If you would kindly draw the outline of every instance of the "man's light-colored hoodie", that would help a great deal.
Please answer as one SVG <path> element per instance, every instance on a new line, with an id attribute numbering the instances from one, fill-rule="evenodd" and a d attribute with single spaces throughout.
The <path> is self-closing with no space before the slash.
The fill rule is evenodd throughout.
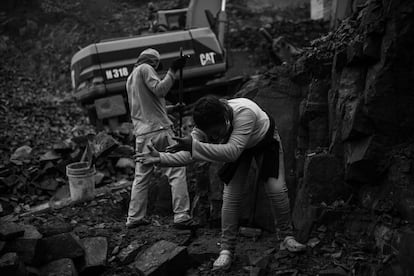
<path id="1" fill-rule="evenodd" d="M 134 135 L 140 136 L 169 128 L 173 125 L 167 114 L 166 109 L 165 97 L 172 86 L 175 78 L 173 73 L 170 69 L 162 80 L 160 78 L 155 70 L 159 63 L 160 59 L 159 53 L 153 49 L 147 49 L 140 54 L 135 68 L 128 78 L 126 83 L 126 87 L 130 109 L 131 118 L 134 126 Z"/>

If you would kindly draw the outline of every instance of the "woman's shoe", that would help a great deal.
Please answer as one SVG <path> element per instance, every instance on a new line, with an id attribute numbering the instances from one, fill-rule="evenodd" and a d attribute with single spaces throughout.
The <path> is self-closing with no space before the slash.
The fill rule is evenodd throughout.
<path id="1" fill-rule="evenodd" d="M 219 257 L 217 258 L 213 264 L 213 271 L 222 270 L 226 270 L 230 269 L 232 260 L 231 252 L 228 250 L 222 250 L 220 253 Z"/>
<path id="2" fill-rule="evenodd" d="M 280 250 L 288 250 L 288 251 L 293 253 L 300 252 L 304 251 L 306 249 L 306 245 L 297 242 L 293 236 L 286 236 L 284 240 L 280 245 Z"/>

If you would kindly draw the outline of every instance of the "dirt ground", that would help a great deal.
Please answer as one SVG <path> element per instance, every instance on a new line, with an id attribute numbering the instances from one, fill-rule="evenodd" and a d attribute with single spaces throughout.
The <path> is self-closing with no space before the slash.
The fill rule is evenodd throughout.
<path id="1" fill-rule="evenodd" d="M 333 214 L 338 217 L 326 226 L 322 223 L 313 231 L 306 252 L 295 254 L 279 249 L 279 243 L 274 233 L 265 233 L 257 239 L 239 236 L 235 256 L 235 260 L 230 271 L 226 272 L 211 272 L 212 264 L 219 252 L 220 232 L 218 228 L 203 227 L 195 231 L 185 230 L 178 230 L 172 227 L 172 215 L 158 215 L 154 213 L 151 216 L 152 223 L 148 226 L 144 226 L 134 229 L 126 229 L 125 224 L 129 192 L 125 189 L 117 192 L 99 197 L 89 202 L 81 203 L 61 209 L 24 217 L 20 221 L 42 229 L 59 225 L 69 225 L 80 238 L 91 237 L 106 237 L 108 241 L 108 266 L 103 275 L 135 275 L 134 270 L 127 265 L 122 265 L 116 257 L 119 250 L 126 247 L 133 241 L 139 241 L 146 248 L 160 240 L 167 240 L 187 247 L 190 257 L 189 262 L 193 268 L 188 270 L 187 275 L 249 275 L 252 263 L 256 259 L 261 258 L 265 259 L 260 263 L 266 268 L 263 275 L 369 275 L 371 271 L 381 269 L 383 263 L 391 260 L 379 259 L 371 249 L 372 245 L 366 240 L 360 229 L 366 227 L 369 233 L 369 225 L 374 222 L 374 217 L 359 210 L 359 216 L 355 217 L 354 206 L 344 206 L 337 209 Z M 344 232 L 345 227 L 355 223 L 351 231 Z"/>
<path id="2" fill-rule="evenodd" d="M 0 42 L 10 45 L 1 55 L 2 59 L 1 74 L 1 116 L 7 129 L 1 136 L 1 157 L 4 162 L 17 147 L 26 144 L 32 146 L 36 152 L 42 153 L 54 143 L 70 137 L 74 126 L 88 125 L 87 119 L 71 97 L 69 65 L 71 57 L 78 49 L 101 39 L 138 34 L 145 23 L 145 8 L 148 1 L 116 0 L 60 1 L 44 1 L 31 12 L 29 7 L 13 14 L 11 23 L 2 35 Z M 239 236 L 235 261 L 230 271 L 217 273 L 210 270 L 219 250 L 220 229 L 205 226 L 195 231 L 176 230 L 172 226 L 172 215 L 168 213 L 151 213 L 152 225 L 129 230 L 125 226 L 129 194 L 126 189 L 97 198 L 92 201 L 21 218 L 19 221 L 39 227 L 60 224 L 68 224 L 80 238 L 102 236 L 108 238 L 108 268 L 103 275 L 135 275 L 130 266 L 120 264 L 116 256 L 119 251 L 137 239 L 148 247 L 158 240 L 165 240 L 187 246 L 192 267 L 186 275 L 251 275 L 252 259 L 269 256 L 264 275 L 373 275 L 374 271 L 385 271 L 384 267 L 396 256 L 390 252 L 379 257 L 374 249 L 376 241 L 367 238 L 378 220 L 383 217 L 368 213 L 348 204 L 332 207 L 328 225 L 323 219 L 313 229 L 306 253 L 294 254 L 279 250 L 279 242 L 274 233 L 265 233 L 257 240 Z M 253 28 L 259 24 L 254 15 L 235 9 L 231 14 L 238 19 L 233 21 L 230 37 L 234 46 L 247 48 L 259 63 L 267 58 L 262 44 L 258 43 L 258 35 Z M 286 27 L 295 43 L 307 28 L 297 29 L 292 22 L 279 23 Z M 157 6 L 164 9 L 179 7 L 185 5 L 187 1 L 156 1 Z M 31 30 L 26 23 L 19 23 L 22 17 L 36 21 L 37 26 Z M 267 23 L 272 16 L 265 13 L 261 19 Z M 309 35 L 302 42 L 308 42 L 315 36 Z M 237 24 L 246 26 L 237 30 Z M 245 45 L 240 44 L 248 37 Z M 29 191 L 24 185 L 22 191 Z M 325 26 L 320 26 L 320 32 Z"/>

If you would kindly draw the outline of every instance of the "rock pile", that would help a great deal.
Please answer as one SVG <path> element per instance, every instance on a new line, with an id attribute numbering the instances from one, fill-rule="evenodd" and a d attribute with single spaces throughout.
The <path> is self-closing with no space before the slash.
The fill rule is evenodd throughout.
<path id="1" fill-rule="evenodd" d="M 66 166 L 74 162 L 78 162 L 83 158 L 89 160 L 85 154 L 85 148 L 88 143 L 92 146 L 95 153 L 100 152 L 99 156 L 95 157 L 94 162 L 97 172 L 95 176 L 95 185 L 97 187 L 124 179 L 129 179 L 133 178 L 135 163 L 132 158 L 134 151 L 133 147 L 128 145 L 122 145 L 109 135 L 102 132 L 97 135 L 92 133 L 86 134 L 79 129 L 73 132 L 77 135 L 72 138 L 53 145 L 52 149 L 39 156 L 34 155 L 30 146 L 23 146 L 17 149 L 11 156 L 9 161 L 1 165 L 0 178 L 0 203 L 2 207 L 0 211 L 1 215 L 6 215 L 12 212 L 18 214 L 25 211 L 29 211 L 31 207 L 49 200 L 58 200 L 69 196 L 68 180 L 66 176 Z M 118 135 L 119 140 L 124 141 L 129 140 L 129 134 L 126 136 Z"/>

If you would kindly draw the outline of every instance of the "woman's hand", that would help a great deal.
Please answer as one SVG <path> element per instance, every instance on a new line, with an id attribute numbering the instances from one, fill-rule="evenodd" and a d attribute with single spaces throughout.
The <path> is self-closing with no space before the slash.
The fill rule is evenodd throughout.
<path id="1" fill-rule="evenodd" d="M 160 154 L 153 146 L 149 145 L 147 145 L 147 147 L 149 150 L 149 152 L 138 153 L 134 155 L 134 157 L 135 161 L 140 163 L 144 165 L 150 165 L 159 164 L 161 160 L 160 159 Z"/>
<path id="2" fill-rule="evenodd" d="M 187 136 L 182 138 L 178 137 L 173 137 L 173 141 L 174 140 L 178 143 L 167 147 L 166 152 L 175 153 L 175 152 L 184 151 L 192 152 L 192 138 L 191 136 Z"/>

